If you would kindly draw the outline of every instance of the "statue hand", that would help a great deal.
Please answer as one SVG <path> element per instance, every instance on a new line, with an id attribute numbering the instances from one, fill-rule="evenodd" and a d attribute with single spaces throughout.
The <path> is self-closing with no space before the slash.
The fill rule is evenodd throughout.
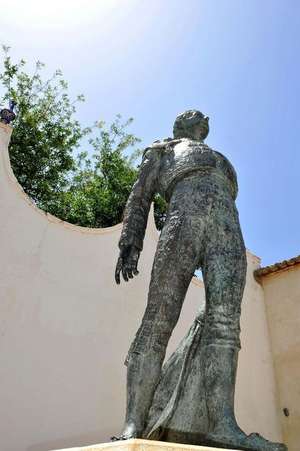
<path id="1" fill-rule="evenodd" d="M 117 263 L 115 273 L 115 279 L 117 284 L 120 284 L 120 273 L 122 272 L 123 279 L 127 282 L 129 279 L 133 278 L 133 275 L 138 275 L 139 271 L 137 269 L 138 259 L 139 261 L 140 250 L 133 245 L 129 245 L 121 248 L 119 257 Z"/>

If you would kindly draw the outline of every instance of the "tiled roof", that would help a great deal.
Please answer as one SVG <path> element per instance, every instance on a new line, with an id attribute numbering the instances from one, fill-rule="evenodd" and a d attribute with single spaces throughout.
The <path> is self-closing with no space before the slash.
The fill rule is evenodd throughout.
<path id="1" fill-rule="evenodd" d="M 258 268 L 258 269 L 254 271 L 254 274 L 255 278 L 259 279 L 264 276 L 269 274 L 288 269 L 298 264 L 300 264 L 300 255 L 297 256 L 288 260 L 285 260 L 281 262 L 279 262 L 269 266 Z"/>

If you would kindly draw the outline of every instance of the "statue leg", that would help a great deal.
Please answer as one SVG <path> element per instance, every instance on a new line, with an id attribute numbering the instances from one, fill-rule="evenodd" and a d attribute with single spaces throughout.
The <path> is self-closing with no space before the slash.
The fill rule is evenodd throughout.
<path id="1" fill-rule="evenodd" d="M 283 451 L 287 449 L 284 445 L 270 442 L 257 434 L 246 435 L 239 427 L 236 421 L 234 410 L 234 400 L 236 373 L 240 343 L 240 322 L 241 304 L 246 275 L 246 253 L 239 225 L 238 217 L 233 206 L 231 208 L 226 205 L 226 210 L 220 211 L 209 228 L 203 264 L 203 274 L 206 293 L 206 316 L 202 338 L 201 359 L 203 366 L 205 392 L 209 424 L 209 431 L 206 444 L 219 447 L 231 447 L 235 449 L 262 451 Z"/>
<path id="2" fill-rule="evenodd" d="M 172 332 L 178 320 L 186 292 L 197 265 L 197 251 L 191 241 L 191 229 L 188 222 L 183 215 L 175 211 L 168 217 L 161 233 L 153 265 L 149 290 L 147 307 L 140 327 L 130 348 L 127 360 L 128 369 L 127 374 L 127 406 L 125 427 L 121 438 L 126 439 L 136 437 L 142 437 L 149 411 L 160 376 L 167 345 Z"/>
<path id="3" fill-rule="evenodd" d="M 206 312 L 205 323 L 202 338 L 204 370 L 204 376 L 210 431 L 216 434 L 235 434 L 239 432 L 234 413 L 234 394 L 238 352 L 240 348 L 240 322 L 241 304 L 246 274 L 246 253 L 238 222 L 230 216 L 226 222 L 215 220 L 211 228 L 205 251 L 205 255 L 202 269 L 206 294 Z"/>

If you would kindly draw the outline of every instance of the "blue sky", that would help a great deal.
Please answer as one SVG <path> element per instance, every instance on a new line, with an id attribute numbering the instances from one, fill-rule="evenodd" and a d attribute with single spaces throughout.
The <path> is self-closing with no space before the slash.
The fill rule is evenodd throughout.
<path id="1" fill-rule="evenodd" d="M 46 63 L 48 72 L 61 68 L 73 94 L 85 93 L 86 103 L 80 106 L 78 113 L 80 121 L 87 125 L 97 119 L 112 120 L 116 113 L 136 118 L 131 128 L 145 145 L 156 139 L 171 135 L 173 122 L 178 113 L 190 108 L 197 108 L 209 116 L 211 129 L 207 143 L 228 157 L 237 170 L 240 190 L 238 200 L 241 224 L 246 244 L 251 251 L 262 258 L 262 264 L 266 265 L 300 254 L 299 207 L 299 185 L 300 163 L 298 134 L 300 129 L 299 113 L 300 97 L 299 57 L 300 53 L 300 1 L 256 0 L 78 0 L 26 1 L 18 0 L 8 3 L 0 0 L 1 12 L 0 42 L 12 46 L 11 56 L 25 58 L 30 66 L 38 59 Z"/>

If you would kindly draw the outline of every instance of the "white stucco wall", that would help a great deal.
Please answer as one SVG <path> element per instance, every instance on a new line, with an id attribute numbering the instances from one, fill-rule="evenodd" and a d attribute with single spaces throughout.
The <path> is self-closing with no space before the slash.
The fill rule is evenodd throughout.
<path id="1" fill-rule="evenodd" d="M 110 436 L 119 432 L 123 421 L 125 398 L 125 368 L 123 364 L 129 345 L 140 322 L 145 305 L 152 262 L 158 237 L 151 214 L 149 219 L 144 248 L 139 265 L 140 275 L 127 284 L 115 285 L 113 275 L 118 252 L 117 244 L 122 224 L 106 229 L 91 229 L 74 226 L 44 213 L 35 207 L 18 184 L 11 170 L 7 148 L 11 128 L 0 124 L 0 368 L 0 451 L 39 451 L 108 441 Z M 248 274 L 242 316 L 242 349 L 240 356 L 237 386 L 237 416 L 247 432 L 257 431 L 274 440 L 281 439 L 280 427 L 277 416 L 272 356 L 270 350 L 262 288 L 254 281 L 252 273 L 259 263 L 259 259 L 248 252 Z M 201 302 L 205 302 L 202 282 L 192 281 L 181 317 L 170 344 L 171 351 L 188 328 Z"/>

